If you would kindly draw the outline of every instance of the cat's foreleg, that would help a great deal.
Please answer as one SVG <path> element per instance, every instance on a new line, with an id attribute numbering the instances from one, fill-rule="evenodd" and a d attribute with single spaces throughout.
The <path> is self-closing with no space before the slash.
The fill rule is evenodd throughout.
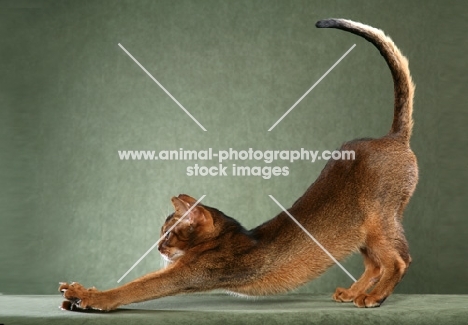
<path id="1" fill-rule="evenodd" d="M 100 291 L 93 287 L 88 289 L 78 283 L 61 283 L 59 289 L 63 296 L 69 303 L 62 304 L 64 309 L 70 309 L 74 307 L 81 309 L 113 310 L 122 305 L 149 300 L 166 296 L 184 293 L 208 290 L 210 289 L 206 283 L 205 274 L 200 270 L 200 274 L 193 274 L 197 273 L 197 269 L 192 269 L 179 265 L 177 268 L 171 267 L 148 274 L 126 284 L 116 288 L 104 291 Z"/>

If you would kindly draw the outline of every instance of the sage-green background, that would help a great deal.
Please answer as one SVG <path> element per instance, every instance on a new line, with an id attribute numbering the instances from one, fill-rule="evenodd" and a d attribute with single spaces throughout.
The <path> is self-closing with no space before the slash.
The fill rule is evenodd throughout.
<path id="1" fill-rule="evenodd" d="M 291 174 L 266 180 L 259 177 L 187 177 L 185 171 L 197 161 L 119 161 L 117 150 L 240 149 L 335 150 L 342 142 L 359 137 L 379 137 L 388 131 L 392 118 L 393 91 L 390 73 L 378 51 L 363 39 L 342 31 L 315 29 L 314 23 L 321 18 L 342 17 L 364 22 L 385 30 L 408 57 L 417 88 L 414 113 L 415 125 L 412 147 L 419 159 L 421 181 L 405 215 L 404 224 L 414 260 L 405 280 L 396 288 L 399 293 L 468 293 L 468 251 L 466 211 L 466 174 L 460 170 L 467 148 L 463 133 L 466 84 L 466 51 L 465 1 L 217 1 L 30 1 L 0 2 L 0 292 L 7 294 L 55 294 L 59 281 L 76 281 L 103 289 L 111 287 L 158 238 L 161 224 L 171 209 L 170 197 L 184 192 L 197 198 L 206 193 L 204 203 L 218 208 L 250 228 L 267 220 L 280 211 L 267 195 L 272 193 L 284 206 L 290 206 L 318 175 L 325 162 L 277 162 L 272 165 L 288 166 Z M 335 266 L 300 291 L 332 293 L 336 286 L 350 286 L 350 280 Z M 209 131 L 202 131 L 117 45 L 124 45 Z M 266 130 L 355 43 L 356 48 L 271 132 Z M 160 267 L 160 256 L 155 249 L 123 280 L 128 281 Z M 356 278 L 362 270 L 361 256 L 356 255 L 343 262 Z M 267 165 L 256 161 L 237 165 Z M 199 162 L 215 166 L 216 162 Z"/>

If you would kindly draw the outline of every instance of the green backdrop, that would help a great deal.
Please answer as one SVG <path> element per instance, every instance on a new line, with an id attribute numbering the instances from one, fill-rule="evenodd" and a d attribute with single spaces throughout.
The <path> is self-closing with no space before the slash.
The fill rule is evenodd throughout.
<path id="1" fill-rule="evenodd" d="M 458 168 L 466 146 L 463 134 L 462 87 L 467 87 L 462 73 L 464 56 L 461 13 L 468 9 L 464 1 L 165 1 L 28 1 L 0 2 L 0 224 L 0 292 L 6 294 L 55 294 L 59 281 L 76 281 L 103 289 L 111 287 L 158 238 L 161 224 L 171 209 L 170 197 L 184 192 L 198 198 L 206 193 L 205 204 L 218 208 L 250 228 L 271 218 L 280 211 L 267 195 L 271 194 L 287 207 L 316 179 L 325 162 L 275 162 L 274 166 L 287 166 L 291 173 L 266 180 L 260 177 L 188 177 L 185 168 L 196 163 L 210 166 L 218 163 L 202 161 L 120 161 L 117 150 L 242 149 L 332 150 L 347 140 L 364 136 L 379 137 L 388 131 L 392 118 L 393 91 L 390 73 L 378 51 L 363 39 L 341 31 L 315 29 L 314 23 L 321 18 L 342 17 L 367 23 L 388 32 L 409 59 L 411 70 L 417 85 L 412 146 L 420 162 L 420 182 L 403 221 L 414 261 L 397 293 L 468 293 L 466 222 L 466 175 Z M 351 280 L 336 266 L 300 291 L 332 293 L 336 286 L 348 286 Z M 202 131 L 117 45 L 121 44 L 192 113 L 208 131 Z M 271 133 L 266 130 L 355 43 L 355 48 Z M 123 281 L 128 281 L 160 267 L 160 256 L 155 249 Z M 356 255 L 343 262 L 356 278 L 362 270 L 361 256 Z M 253 161 L 241 165 L 267 165 Z"/>

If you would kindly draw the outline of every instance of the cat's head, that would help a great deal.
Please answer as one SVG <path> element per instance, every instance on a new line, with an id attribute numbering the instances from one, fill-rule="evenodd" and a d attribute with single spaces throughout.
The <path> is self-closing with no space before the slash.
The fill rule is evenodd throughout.
<path id="1" fill-rule="evenodd" d="M 212 214 L 206 207 L 199 204 L 190 210 L 197 200 L 187 195 L 182 194 L 177 197 L 172 197 L 171 201 L 174 207 L 174 213 L 168 216 L 164 224 L 161 229 L 161 236 L 165 236 L 159 244 L 158 249 L 165 260 L 172 263 L 185 254 L 188 249 L 199 243 L 216 236 L 216 231 Z M 166 235 L 165 235 L 176 223 L 178 224 Z M 185 214 L 185 216 L 179 223 L 179 221 Z"/>

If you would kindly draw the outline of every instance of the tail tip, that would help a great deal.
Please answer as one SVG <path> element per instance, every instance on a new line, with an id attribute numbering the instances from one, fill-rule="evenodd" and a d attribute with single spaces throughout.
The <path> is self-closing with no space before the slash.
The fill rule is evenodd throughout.
<path id="1" fill-rule="evenodd" d="M 318 28 L 327 28 L 334 27 L 336 24 L 336 19 L 324 19 L 316 22 L 315 26 Z"/>

